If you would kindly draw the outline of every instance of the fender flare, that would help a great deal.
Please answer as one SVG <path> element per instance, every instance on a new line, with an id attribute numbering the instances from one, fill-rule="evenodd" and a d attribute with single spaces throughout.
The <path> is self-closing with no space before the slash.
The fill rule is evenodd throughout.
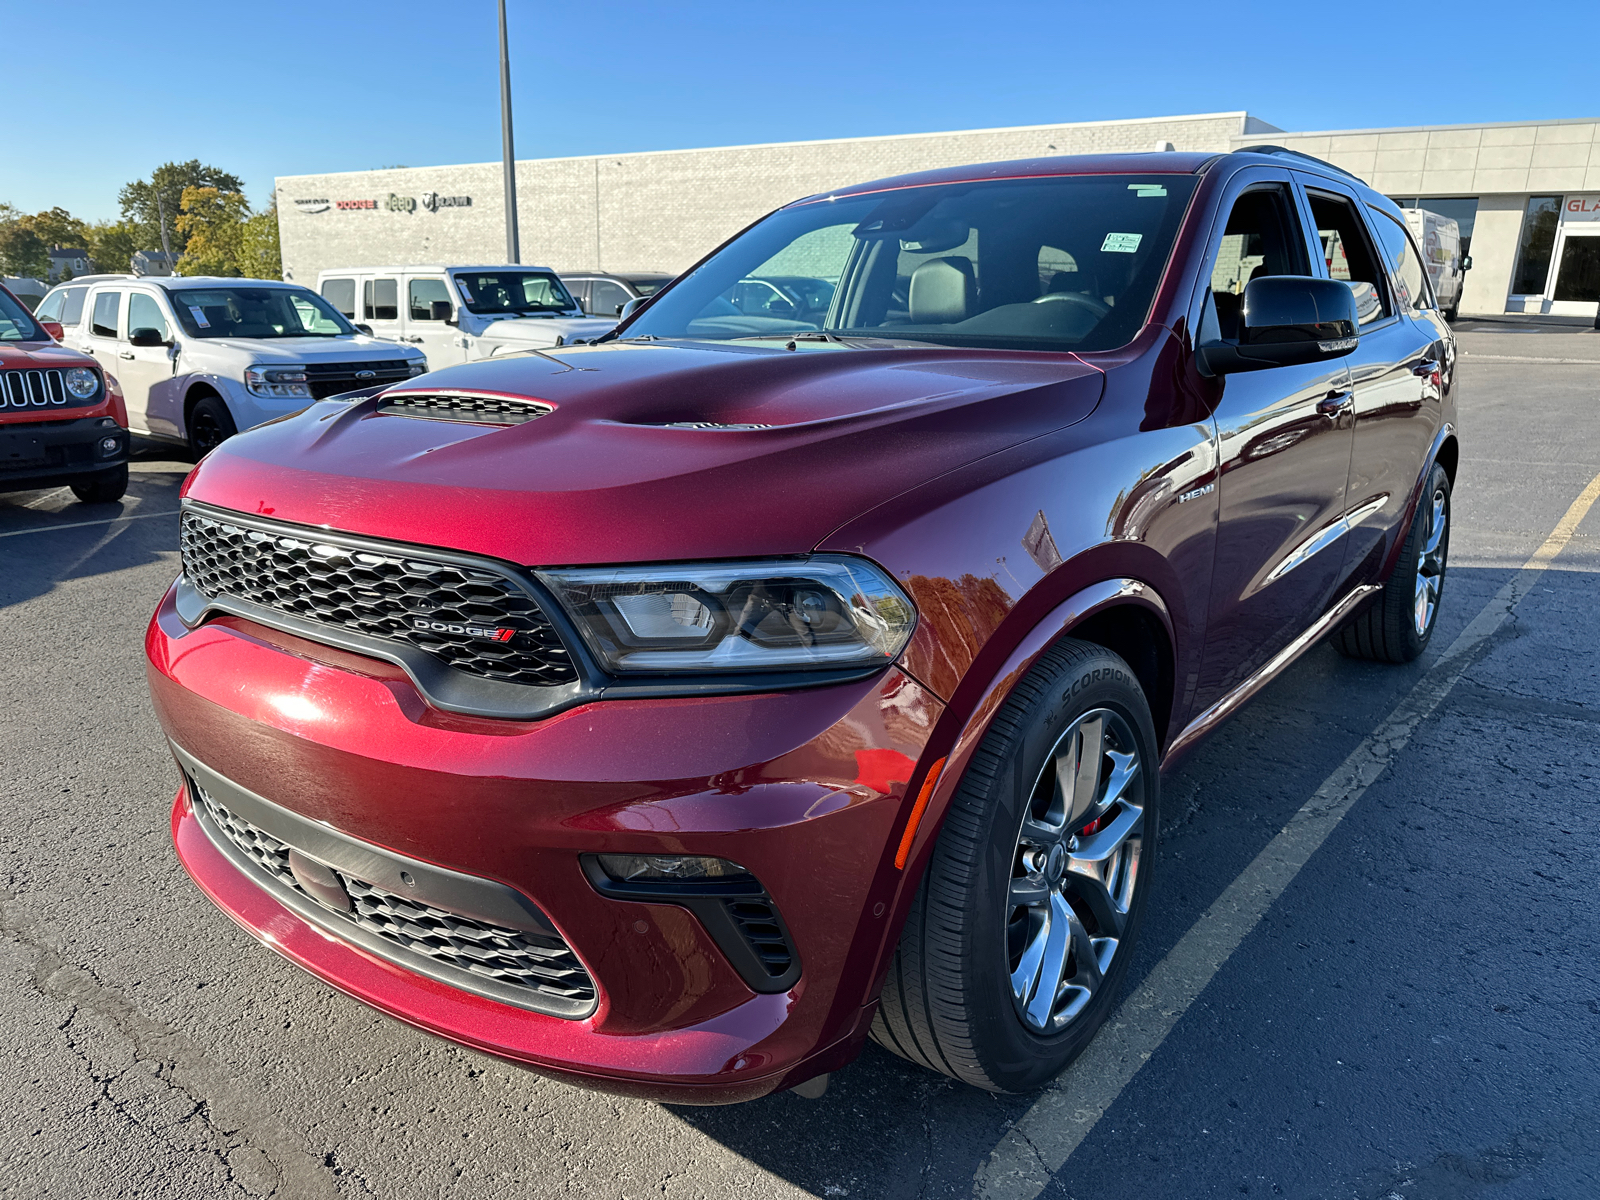
<path id="1" fill-rule="evenodd" d="M 863 1003 L 874 1004 L 954 795 L 975 752 L 1003 704 L 1044 653 L 1095 614 L 1117 605 L 1132 604 L 1150 611 L 1161 622 L 1171 643 L 1176 644 L 1172 620 L 1165 600 L 1152 585 L 1133 578 L 1115 578 L 1084 587 L 1054 607 L 1021 638 L 964 713 L 947 708 L 924 750 L 906 790 L 906 818 L 897 823 L 887 844 L 880 871 L 888 874 L 894 891 L 872 975 L 871 988 Z M 909 822 L 917 816 L 911 799 L 919 795 L 934 767 L 942 765 L 914 836 L 904 870 L 894 867 L 895 851 Z"/>

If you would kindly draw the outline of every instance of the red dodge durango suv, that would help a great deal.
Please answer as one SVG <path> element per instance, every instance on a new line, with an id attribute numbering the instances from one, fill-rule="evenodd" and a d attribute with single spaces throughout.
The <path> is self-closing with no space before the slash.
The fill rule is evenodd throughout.
<path id="1" fill-rule="evenodd" d="M 455 366 L 360 397 L 328 400 L 223 443 L 190 476 L 182 506 L 182 572 L 148 626 L 149 685 L 183 776 L 171 823 L 182 864 L 243 928 L 332 985 L 420 1028 L 576 1083 L 665 1101 L 720 1103 L 819 1087 L 871 1037 L 895 1053 L 983 1089 L 1020 1092 L 1048 1081 L 1085 1046 L 1116 1001 L 1151 886 L 1163 769 L 1325 634 L 1352 656 L 1403 663 L 1427 646 L 1438 612 L 1458 447 L 1451 387 L 1454 347 L 1398 208 L 1354 178 L 1314 159 L 1265 146 L 1237 153 L 1063 157 L 927 172 L 804 198 L 759 221 L 632 311 L 600 344 Z M 751 314 L 732 301 L 743 280 L 821 279 L 833 288 L 825 312 Z"/>
<path id="2" fill-rule="evenodd" d="M 62 327 L 37 320 L 11 292 L 0 285 L 0 492 L 69 486 L 81 502 L 109 502 L 121 498 L 127 489 L 130 440 L 123 398 L 114 378 L 104 376 L 91 357 L 57 344 Z"/>

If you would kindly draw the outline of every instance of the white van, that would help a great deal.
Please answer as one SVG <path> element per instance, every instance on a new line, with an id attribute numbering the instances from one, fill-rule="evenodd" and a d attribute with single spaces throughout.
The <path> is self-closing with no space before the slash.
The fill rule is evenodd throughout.
<path id="1" fill-rule="evenodd" d="M 600 336 L 616 326 L 615 319 L 589 319 L 555 273 L 546 267 L 512 265 L 462 266 L 353 267 L 322 270 L 316 279 L 319 295 L 358 327 L 377 337 L 421 347 L 432 369 L 528 349 L 546 349 Z"/>
<path id="2" fill-rule="evenodd" d="M 225 278 L 112 275 L 65 282 L 46 294 L 36 312 L 37 319 L 61 324 L 63 344 L 91 355 L 121 386 L 132 431 L 159 439 L 184 443 L 201 455 L 234 433 L 303 408 L 316 399 L 422 375 L 428 368 L 423 353 L 360 333 L 307 288 L 279 281 Z"/>
<path id="3" fill-rule="evenodd" d="M 1423 260 L 1443 315 L 1450 321 L 1456 320 L 1463 290 L 1465 271 L 1471 268 L 1471 259 L 1461 254 L 1458 222 L 1421 208 L 1402 209 L 1409 229 L 1422 252 Z"/>

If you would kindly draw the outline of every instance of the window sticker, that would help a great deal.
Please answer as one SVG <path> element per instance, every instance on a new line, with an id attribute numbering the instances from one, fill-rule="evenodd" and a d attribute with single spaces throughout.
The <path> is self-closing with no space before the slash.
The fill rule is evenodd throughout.
<path id="1" fill-rule="evenodd" d="M 473 297 L 465 280 L 457 278 L 456 283 L 457 287 L 464 301 L 468 303 L 473 303 Z"/>
<path id="2" fill-rule="evenodd" d="M 201 328 L 210 328 L 210 323 L 199 306 L 189 306 L 189 310 L 197 325 Z"/>
<path id="3" fill-rule="evenodd" d="M 1127 188 L 1136 192 L 1136 198 L 1157 197 L 1165 197 L 1167 192 L 1164 186 L 1154 183 L 1129 183 Z"/>
<path id="4" fill-rule="evenodd" d="M 1142 234 L 1136 233 L 1130 233 L 1112 232 L 1107 234 L 1101 248 L 1101 252 L 1135 253 L 1142 239 Z"/>

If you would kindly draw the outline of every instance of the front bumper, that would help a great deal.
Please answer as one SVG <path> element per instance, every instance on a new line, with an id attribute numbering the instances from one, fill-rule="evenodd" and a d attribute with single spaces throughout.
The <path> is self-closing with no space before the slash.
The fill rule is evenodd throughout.
<path id="1" fill-rule="evenodd" d="M 400 669 L 224 615 L 190 631 L 179 620 L 169 591 L 146 635 L 151 689 L 161 721 L 175 744 L 216 776 L 396 861 L 415 860 L 524 896 L 580 959 L 595 987 L 587 1016 L 554 1016 L 451 985 L 310 919 L 241 869 L 203 828 L 186 784 L 173 807 L 173 836 L 184 866 L 211 898 L 248 931 L 329 983 L 419 1028 L 586 1086 L 679 1103 L 724 1103 L 752 1099 L 844 1064 L 864 1039 L 900 876 L 891 862 L 906 790 L 939 712 L 938 700 L 893 668 L 876 679 L 786 694 L 599 701 L 538 721 L 487 720 L 430 709 Z M 763 994 L 748 986 L 706 925 L 686 905 L 602 896 L 586 875 L 579 856 L 594 853 L 696 854 L 732 859 L 754 873 L 781 914 L 803 967 L 792 988 Z"/>
<path id="2" fill-rule="evenodd" d="M 127 463 L 130 443 L 129 432 L 109 416 L 99 415 L 70 419 L 18 422 L 0 422 L 0 490 L 15 491 L 61 486 Z M 113 454 L 102 453 L 99 444 L 106 437 L 116 437 L 119 446 Z"/>

